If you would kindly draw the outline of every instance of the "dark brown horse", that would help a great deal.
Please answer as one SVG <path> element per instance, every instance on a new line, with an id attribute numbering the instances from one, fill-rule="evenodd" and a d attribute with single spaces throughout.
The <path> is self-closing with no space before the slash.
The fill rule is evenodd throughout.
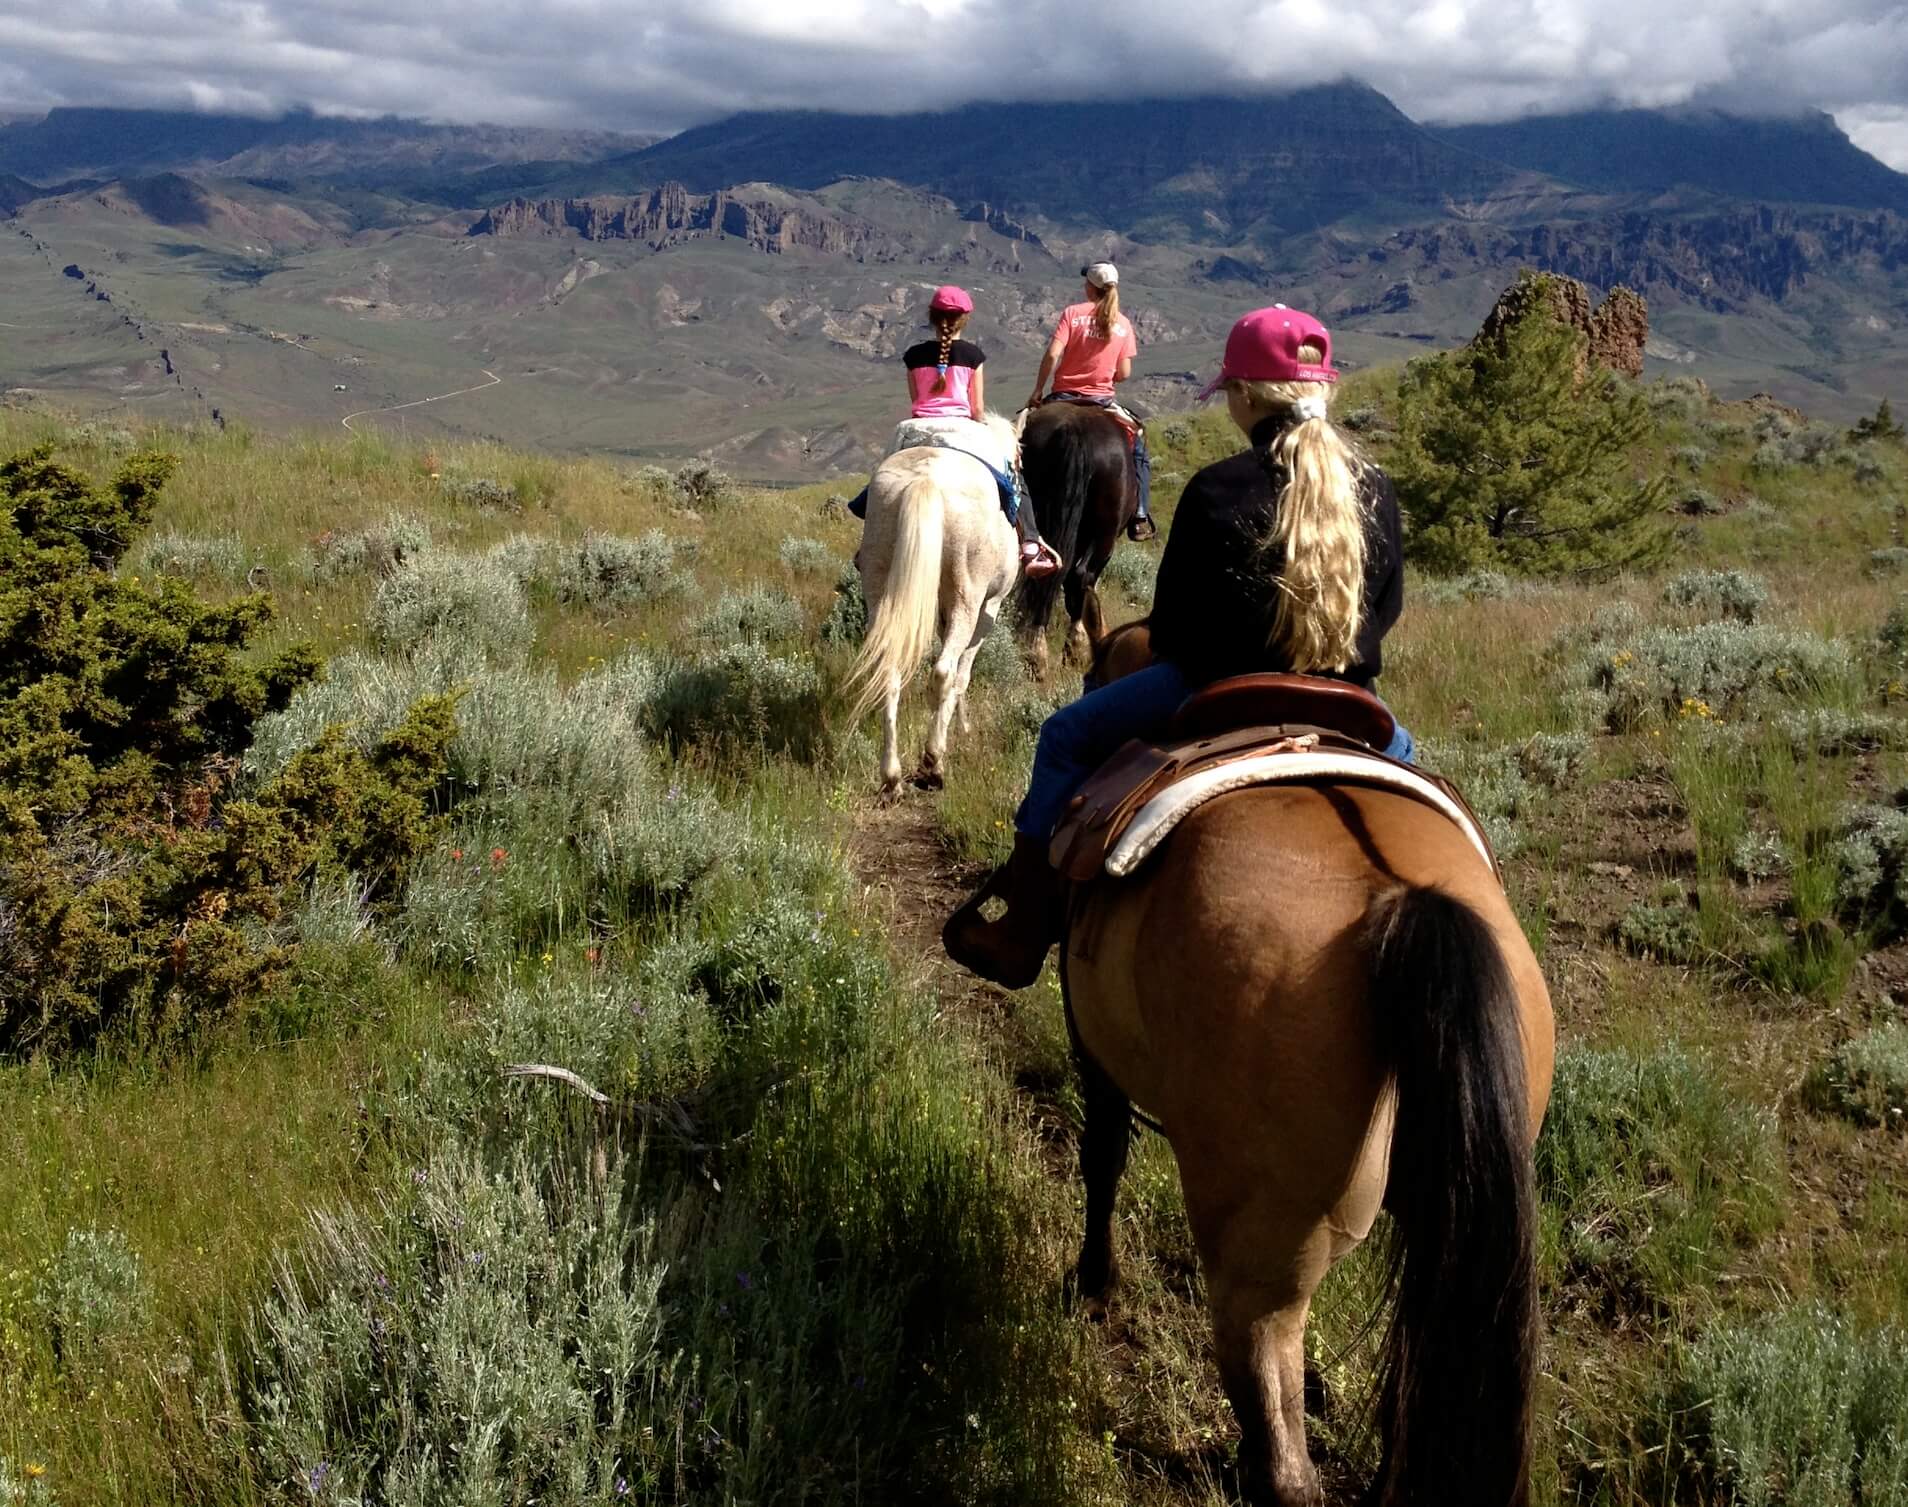
<path id="1" fill-rule="evenodd" d="M 1037 678 L 1044 678 L 1049 667 L 1045 636 L 1057 594 L 1064 594 L 1070 625 L 1067 662 L 1084 664 L 1101 617 L 1096 585 L 1122 531 L 1138 512 L 1138 489 L 1127 431 L 1111 414 L 1092 405 L 1061 401 L 1047 403 L 1028 414 L 1021 440 L 1023 476 L 1041 534 L 1063 558 L 1064 570 L 1041 580 L 1025 579 L 1020 587 L 1018 630 Z"/>
<path id="2" fill-rule="evenodd" d="M 1248 1500 L 1285 1507 L 1318 1507 L 1324 1498 L 1304 1440 L 1304 1330 L 1312 1297 L 1327 1269 L 1365 1239 L 1382 1207 L 1392 1215 L 1391 1309 L 1378 1399 L 1383 1455 L 1368 1500 L 1378 1507 L 1522 1507 L 1527 1501 L 1537 1325 L 1532 1144 L 1547 1102 L 1554 1053 L 1551 1007 L 1542 974 L 1495 875 L 1466 837 L 1441 814 L 1397 792 L 1347 783 L 1242 788 L 1199 807 L 1134 877 L 1074 896 L 1061 970 L 1083 1084 L 1086 1228 L 1075 1280 L 1089 1307 L 1103 1306 L 1118 1282 L 1113 1213 L 1135 1104 L 1159 1118 L 1174 1153 L 1206 1282 L 1219 1368 L 1242 1435 L 1240 1458 Z M 1096 667 L 1111 679 L 1143 654 L 1145 634 L 1136 627 L 1107 637 Z"/>

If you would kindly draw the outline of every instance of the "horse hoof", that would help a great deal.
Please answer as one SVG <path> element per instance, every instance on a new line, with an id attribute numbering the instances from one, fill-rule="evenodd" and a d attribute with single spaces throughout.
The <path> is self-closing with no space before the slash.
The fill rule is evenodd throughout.
<path id="1" fill-rule="evenodd" d="M 899 799 L 901 782 L 898 776 L 883 782 L 876 794 L 875 803 L 878 808 L 886 808 L 895 804 Z"/>
<path id="2" fill-rule="evenodd" d="M 1118 1283 L 1116 1275 L 1111 1275 L 1090 1290 L 1082 1290 L 1078 1266 L 1068 1272 L 1065 1282 L 1064 1302 L 1067 1308 L 1091 1322 L 1104 1323 L 1110 1318 L 1114 1304 L 1114 1298 Z"/>
<path id="3" fill-rule="evenodd" d="M 945 779 L 939 771 L 930 767 L 924 766 L 911 777 L 910 782 L 914 788 L 927 791 L 939 791 L 945 789 Z"/>

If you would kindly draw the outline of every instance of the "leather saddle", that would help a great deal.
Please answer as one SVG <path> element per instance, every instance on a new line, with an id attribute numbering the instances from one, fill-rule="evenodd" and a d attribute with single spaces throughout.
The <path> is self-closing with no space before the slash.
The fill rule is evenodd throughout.
<path id="1" fill-rule="evenodd" d="M 1396 733 L 1395 718 L 1379 698 L 1353 683 L 1323 677 L 1280 673 L 1263 673 L 1223 678 L 1194 693 L 1177 709 L 1168 733 L 1173 740 L 1211 738 L 1239 728 L 1301 726 L 1331 731 L 1382 752 Z"/>
<path id="2" fill-rule="evenodd" d="M 1065 879 L 1082 885 L 1103 877 L 1106 859 L 1141 809 L 1154 797 L 1182 779 L 1222 764 L 1286 750 L 1329 750 L 1389 768 L 1405 768 L 1379 751 L 1390 743 L 1396 725 L 1388 709 L 1374 696 L 1351 683 L 1310 676 L 1264 674 L 1223 679 L 1182 702 L 1163 742 L 1131 740 L 1089 778 L 1060 821 L 1049 847 L 1049 860 Z M 1447 781 L 1423 775 L 1466 813 L 1469 808 Z"/>

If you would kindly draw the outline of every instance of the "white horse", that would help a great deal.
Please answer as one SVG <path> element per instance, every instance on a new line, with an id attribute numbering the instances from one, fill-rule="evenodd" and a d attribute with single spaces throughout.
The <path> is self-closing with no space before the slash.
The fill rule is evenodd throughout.
<path id="1" fill-rule="evenodd" d="M 996 623 L 1002 602 L 1015 584 L 1019 569 L 1017 535 L 1002 509 L 996 480 L 985 463 L 961 450 L 908 442 L 930 428 L 926 422 L 897 430 L 896 445 L 876 469 L 871 482 L 863 540 L 857 559 L 870 614 L 864 642 L 847 682 L 853 719 L 883 703 L 882 799 L 893 798 L 903 778 L 896 727 L 901 693 L 939 637 L 940 648 L 931 672 L 937 707 L 915 782 L 926 788 L 941 788 L 950 723 L 958 716 L 961 731 L 968 730 L 965 698 L 975 654 Z M 959 420 L 961 440 L 1008 459 L 1016 454 L 1017 440 L 1011 422 L 991 413 L 983 426 Z M 945 432 L 945 420 L 931 426 Z"/>

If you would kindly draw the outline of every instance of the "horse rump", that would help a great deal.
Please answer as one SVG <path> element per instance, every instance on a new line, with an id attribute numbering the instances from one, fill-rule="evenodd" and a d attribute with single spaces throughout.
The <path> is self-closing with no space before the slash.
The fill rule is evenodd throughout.
<path id="1" fill-rule="evenodd" d="M 1493 932 L 1472 907 L 1433 887 L 1404 887 L 1380 899 L 1368 914 L 1373 1001 L 1397 1096 L 1386 1204 L 1396 1224 L 1388 1282 L 1391 1311 L 1376 1402 L 1384 1452 L 1368 1499 L 1374 1507 L 1525 1507 L 1529 1496 L 1532 1395 L 1539 1331 L 1535 1271 L 1536 1200 L 1528 1121 L 1528 1087 L 1515 984 Z"/>
<path id="2" fill-rule="evenodd" d="M 1093 539 L 1085 524 L 1098 477 L 1104 472 L 1116 476 L 1131 463 L 1123 428 L 1110 415 L 1090 406 L 1063 402 L 1043 407 L 1030 416 L 1021 437 L 1022 471 L 1041 536 L 1062 556 L 1063 570 L 1041 578 L 1024 578 L 1020 586 L 1020 621 L 1024 629 L 1045 629 L 1057 597 L 1079 558 L 1091 552 Z"/>

